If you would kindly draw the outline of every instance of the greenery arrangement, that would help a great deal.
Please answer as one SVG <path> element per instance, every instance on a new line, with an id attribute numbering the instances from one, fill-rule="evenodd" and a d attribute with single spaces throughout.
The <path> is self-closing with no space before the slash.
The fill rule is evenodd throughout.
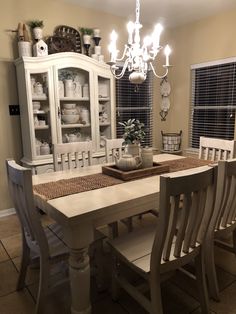
<path id="1" fill-rule="evenodd" d="M 93 33 L 93 29 L 89 28 L 84 28 L 83 27 L 79 28 L 79 29 L 83 36 L 84 35 L 92 35 Z"/>
<path id="2" fill-rule="evenodd" d="M 43 21 L 41 20 L 34 20 L 30 21 L 26 24 L 32 29 L 36 27 L 38 27 L 43 28 L 44 26 Z"/>
<path id="3" fill-rule="evenodd" d="M 140 120 L 134 119 L 130 119 L 124 122 L 119 122 L 120 125 L 124 127 L 124 132 L 123 137 L 125 145 L 126 144 L 139 144 L 144 138 L 146 134 L 144 130 L 144 124 L 139 121 Z"/>

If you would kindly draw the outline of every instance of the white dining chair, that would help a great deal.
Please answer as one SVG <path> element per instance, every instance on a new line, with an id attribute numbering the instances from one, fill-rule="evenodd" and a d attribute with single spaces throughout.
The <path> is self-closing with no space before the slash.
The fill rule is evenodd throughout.
<path id="1" fill-rule="evenodd" d="M 35 310 L 35 314 L 47 313 L 45 309 L 47 302 L 47 298 L 52 289 L 56 287 L 58 283 L 50 283 L 50 266 L 58 262 L 67 261 L 68 257 L 68 249 L 49 228 L 43 228 L 40 219 L 40 215 L 34 204 L 32 182 L 32 174 L 31 169 L 22 167 L 13 160 L 7 160 L 6 163 L 8 178 L 9 188 L 16 212 L 20 221 L 22 232 L 22 254 L 20 272 L 17 285 L 17 290 L 22 290 L 25 286 L 25 282 L 27 270 L 32 261 L 32 255 L 34 261 L 39 258 L 40 272 L 40 277 Z"/>
<path id="2" fill-rule="evenodd" d="M 119 156 L 117 157 L 120 158 L 124 149 L 124 144 L 123 146 L 124 139 L 122 138 L 115 138 L 111 139 L 106 139 L 105 142 L 105 149 L 106 163 L 113 162 L 115 161 L 115 156 Z"/>
<path id="3" fill-rule="evenodd" d="M 200 136 L 199 154 L 199 158 L 202 159 L 216 161 L 221 160 L 225 160 L 234 158 L 235 152 L 235 144 L 234 140 L 227 140 L 215 138 L 201 137 Z"/>
<path id="4" fill-rule="evenodd" d="M 88 141 L 84 142 L 76 142 L 57 144 L 53 144 L 53 157 L 54 169 L 55 171 L 76 168 L 78 168 L 82 166 L 92 165 L 92 153 L 93 149 L 91 141 Z"/>
<path id="5" fill-rule="evenodd" d="M 163 314 L 162 300 L 161 295 L 161 282 L 166 279 L 166 275 L 180 268 L 194 260 L 196 268 L 195 274 L 199 293 L 199 297 L 202 313 L 206 314 L 210 314 L 204 266 L 203 244 L 205 238 L 206 230 L 209 224 L 214 208 L 214 202 L 216 178 L 216 167 L 203 166 L 204 167 L 187 170 L 160 176 L 160 190 L 159 215 L 156 226 L 140 228 L 130 233 L 109 241 L 112 249 L 113 259 L 114 262 L 112 272 L 113 277 L 112 288 L 113 299 L 117 300 L 119 296 L 119 288 L 121 287 L 143 306 L 148 313 L 155 314 Z M 127 269 L 121 266 L 123 263 L 138 274 L 146 281 L 150 290 L 150 298 L 148 298 L 143 284 L 139 287 L 131 282 L 127 275 Z M 181 195 L 183 198 L 183 206 L 179 215 L 179 204 Z"/>
<path id="6" fill-rule="evenodd" d="M 209 289 L 210 294 L 213 299 L 219 301 L 219 290 L 216 271 L 214 255 L 214 243 L 221 248 L 236 255 L 236 159 L 225 161 L 219 161 L 218 166 L 218 178 L 216 194 L 216 200 L 215 204 L 216 208 L 214 217 L 207 233 L 206 250 L 206 271 L 208 279 Z"/>

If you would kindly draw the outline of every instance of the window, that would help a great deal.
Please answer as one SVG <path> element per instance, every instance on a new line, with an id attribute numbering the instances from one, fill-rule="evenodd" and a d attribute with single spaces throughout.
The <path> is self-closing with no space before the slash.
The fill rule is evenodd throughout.
<path id="1" fill-rule="evenodd" d="M 153 102 L 153 77 L 151 72 L 148 72 L 147 78 L 143 83 L 139 85 L 135 85 L 129 82 L 129 76 L 130 72 L 127 71 L 122 79 L 116 80 L 116 123 L 117 137 L 121 138 L 123 134 L 123 127 L 119 125 L 119 122 L 127 121 L 128 119 L 133 118 L 140 120 L 145 125 L 145 129 L 146 135 L 144 140 L 141 146 L 152 146 L 153 142 L 152 134 L 153 116 L 152 110 Z"/>
<path id="2" fill-rule="evenodd" d="M 231 58 L 212 63 L 202 64 L 192 67 L 192 88 L 190 118 L 190 146 L 193 148 L 199 148 L 199 140 L 200 136 L 219 138 L 232 140 L 234 138 L 235 120 L 236 98 L 236 60 Z"/>

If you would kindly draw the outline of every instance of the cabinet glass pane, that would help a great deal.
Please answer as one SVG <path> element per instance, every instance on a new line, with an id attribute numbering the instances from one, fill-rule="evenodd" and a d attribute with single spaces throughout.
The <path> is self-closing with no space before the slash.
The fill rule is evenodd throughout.
<path id="1" fill-rule="evenodd" d="M 98 76 L 98 91 L 99 111 L 99 122 L 100 142 L 100 149 L 103 149 L 105 145 L 105 139 L 107 138 L 111 138 L 111 109 L 110 88 L 110 79 L 104 78 L 100 76 Z"/>
<path id="2" fill-rule="evenodd" d="M 61 142 L 66 143 L 66 142 L 87 141 L 92 139 L 91 128 L 91 114 L 90 103 L 89 76 L 89 72 L 76 68 L 70 67 L 58 70 L 58 87 L 59 105 L 60 119 L 59 123 L 61 132 Z"/>
<path id="3" fill-rule="evenodd" d="M 50 107 L 48 95 L 48 73 L 31 73 L 30 76 L 31 91 L 32 99 L 32 107 L 34 135 L 33 142 L 33 152 L 35 156 L 48 155 L 51 153 L 51 147 L 52 141 L 51 130 L 50 111 Z"/>

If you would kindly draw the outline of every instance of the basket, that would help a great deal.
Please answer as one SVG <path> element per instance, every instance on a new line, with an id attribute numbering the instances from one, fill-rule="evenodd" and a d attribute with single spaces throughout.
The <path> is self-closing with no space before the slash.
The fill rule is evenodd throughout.
<path id="1" fill-rule="evenodd" d="M 182 130 L 178 133 L 163 133 L 163 131 L 161 131 L 162 137 L 162 147 L 163 151 L 173 152 L 182 150 L 181 149 L 181 144 Z"/>

